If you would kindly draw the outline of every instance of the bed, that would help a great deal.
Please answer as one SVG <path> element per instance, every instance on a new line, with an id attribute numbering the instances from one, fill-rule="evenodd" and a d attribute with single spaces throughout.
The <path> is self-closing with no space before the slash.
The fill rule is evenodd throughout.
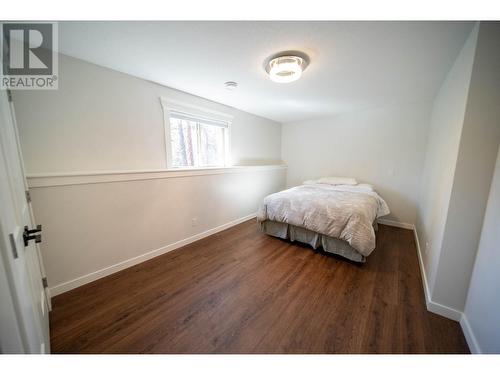
<path id="1" fill-rule="evenodd" d="M 308 244 L 314 248 L 322 247 L 324 251 L 342 256 L 356 262 L 365 262 L 367 257 L 375 248 L 376 239 L 375 235 L 377 218 L 389 214 L 389 209 L 386 203 L 373 189 L 370 185 L 353 183 L 349 184 L 340 184 L 324 183 L 319 180 L 306 182 L 305 184 L 272 194 L 266 197 L 259 209 L 257 219 L 262 231 L 269 235 L 293 241 L 297 241 Z"/>

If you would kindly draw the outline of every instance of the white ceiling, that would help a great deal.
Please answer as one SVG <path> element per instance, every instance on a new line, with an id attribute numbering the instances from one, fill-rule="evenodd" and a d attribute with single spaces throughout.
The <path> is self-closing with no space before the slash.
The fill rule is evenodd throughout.
<path id="1" fill-rule="evenodd" d="M 59 48 L 62 53 L 174 88 L 281 122 L 288 122 L 365 108 L 429 98 L 434 96 L 473 26 L 472 22 L 315 22 L 311 21 L 291 22 L 188 22 L 170 21 L 166 22 L 60 22 L 59 27 Z M 278 84 L 269 80 L 263 68 L 264 61 L 271 55 L 284 50 L 298 50 L 309 54 L 311 62 L 300 80 L 286 84 Z M 236 81 L 240 85 L 234 92 L 224 89 L 225 81 Z"/>

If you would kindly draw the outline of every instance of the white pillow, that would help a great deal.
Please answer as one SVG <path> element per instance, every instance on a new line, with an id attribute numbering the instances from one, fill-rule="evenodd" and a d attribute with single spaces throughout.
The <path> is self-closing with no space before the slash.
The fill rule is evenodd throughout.
<path id="1" fill-rule="evenodd" d="M 310 185 L 318 183 L 317 180 L 307 180 L 303 182 L 303 185 Z"/>
<path id="2" fill-rule="evenodd" d="M 357 185 L 357 183 L 356 179 L 347 177 L 323 177 L 316 181 L 316 183 L 324 184 L 337 185 Z"/>

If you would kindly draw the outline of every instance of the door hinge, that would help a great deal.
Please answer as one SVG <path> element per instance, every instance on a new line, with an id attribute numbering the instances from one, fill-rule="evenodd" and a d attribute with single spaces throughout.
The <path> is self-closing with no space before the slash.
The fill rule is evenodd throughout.
<path id="1" fill-rule="evenodd" d="M 13 101 L 12 97 L 12 93 L 11 90 L 5 90 L 7 91 L 8 101 L 11 102 Z"/>
<path id="2" fill-rule="evenodd" d="M 43 277 L 42 279 L 42 283 L 44 288 L 48 288 L 48 282 L 46 277 Z"/>
<path id="3" fill-rule="evenodd" d="M 27 202 L 30 203 L 31 201 L 31 197 L 30 192 L 31 191 L 27 190 L 25 192 Z"/>

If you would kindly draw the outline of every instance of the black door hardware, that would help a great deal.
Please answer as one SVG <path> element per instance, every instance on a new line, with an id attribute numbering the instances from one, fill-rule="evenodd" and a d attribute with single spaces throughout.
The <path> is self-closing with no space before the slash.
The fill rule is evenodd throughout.
<path id="1" fill-rule="evenodd" d="M 28 246 L 30 240 L 35 240 L 36 243 L 40 243 L 42 239 L 41 234 L 37 234 L 35 233 L 39 233 L 43 230 L 41 225 L 37 225 L 36 229 L 31 229 L 33 230 L 28 229 L 28 226 L 25 226 L 23 235 L 24 243 L 25 246 Z"/>

